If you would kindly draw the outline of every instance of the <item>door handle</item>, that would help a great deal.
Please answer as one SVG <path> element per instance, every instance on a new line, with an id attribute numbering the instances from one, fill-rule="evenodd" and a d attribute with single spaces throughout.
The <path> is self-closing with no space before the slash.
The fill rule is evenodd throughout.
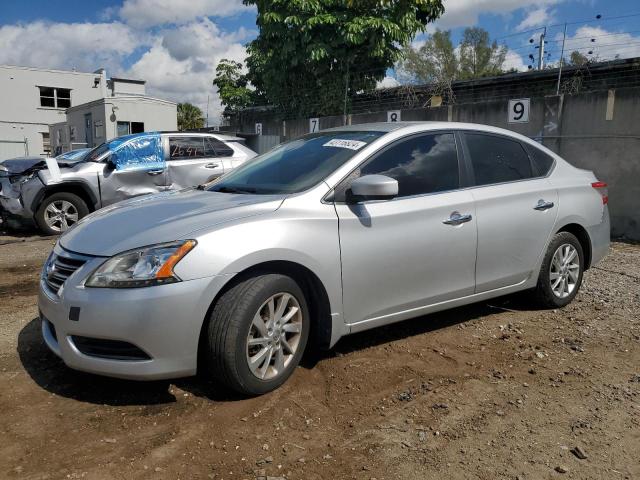
<path id="1" fill-rule="evenodd" d="M 554 202 L 546 202 L 545 200 L 541 199 L 540 199 L 537 204 L 534 208 L 534 210 L 540 211 L 544 211 L 554 207 Z"/>
<path id="2" fill-rule="evenodd" d="M 205 168 L 210 169 L 214 169 L 219 167 L 219 164 L 214 163 L 210 163 L 205 165 Z"/>
<path id="3" fill-rule="evenodd" d="M 449 225 L 459 225 L 468 222 L 472 220 L 472 214 L 462 214 L 462 216 L 459 212 L 455 211 L 450 215 L 449 219 L 443 221 L 444 224 Z"/>
<path id="4" fill-rule="evenodd" d="M 164 169 L 160 169 L 158 170 L 151 170 L 147 171 L 148 176 L 149 175 L 153 175 L 153 176 L 162 174 L 163 172 L 164 174 Z"/>

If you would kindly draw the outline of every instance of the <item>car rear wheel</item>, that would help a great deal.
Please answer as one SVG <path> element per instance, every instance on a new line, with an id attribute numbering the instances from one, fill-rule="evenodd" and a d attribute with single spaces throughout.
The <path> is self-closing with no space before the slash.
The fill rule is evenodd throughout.
<path id="1" fill-rule="evenodd" d="M 216 303 L 209 318 L 205 358 L 207 369 L 216 379 L 237 392 L 249 395 L 259 395 L 275 389 L 286 381 L 298 365 L 306 347 L 310 325 L 309 310 L 302 290 L 292 278 L 279 274 L 259 274 L 239 281 L 222 295 Z"/>
<path id="2" fill-rule="evenodd" d="M 560 232 L 554 236 L 546 252 L 540 272 L 536 289 L 536 296 L 539 303 L 545 308 L 559 308 L 569 304 L 577 294 L 581 285 L 584 267 L 584 254 L 580 243 L 574 235 L 568 232 Z"/>
<path id="3" fill-rule="evenodd" d="M 47 234 L 52 235 L 60 234 L 67 230 L 90 212 L 84 200 L 74 194 L 66 192 L 59 192 L 51 195 L 43 200 L 35 215 L 36 222 L 42 231 Z"/>

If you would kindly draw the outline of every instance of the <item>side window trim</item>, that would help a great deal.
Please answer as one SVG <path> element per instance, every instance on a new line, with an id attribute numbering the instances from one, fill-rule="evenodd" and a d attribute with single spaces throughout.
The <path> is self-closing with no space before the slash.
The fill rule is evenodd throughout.
<path id="1" fill-rule="evenodd" d="M 420 197 L 443 194 L 461 190 L 468 188 L 466 185 L 471 186 L 472 177 L 469 176 L 466 166 L 463 163 L 463 156 L 460 149 L 462 145 L 458 136 L 458 131 L 454 129 L 446 129 L 442 130 L 430 130 L 408 134 L 393 141 L 364 159 L 344 176 L 328 194 L 321 201 L 340 204 L 344 204 L 347 202 L 335 200 L 335 194 L 345 182 L 349 180 L 353 172 L 374 160 L 389 149 L 394 147 L 403 142 L 417 137 L 444 134 L 449 134 L 453 135 L 456 147 L 456 152 L 458 163 L 459 187 L 454 189 L 443 191 L 424 193 L 408 196 L 398 197 L 382 201 L 398 201 Z M 363 204 L 380 202 L 380 200 L 367 200 L 359 202 Z"/>
<path id="2" fill-rule="evenodd" d="M 552 167 L 546 175 L 540 175 L 530 153 L 528 145 L 517 139 L 497 133 L 478 130 L 461 130 L 460 133 L 462 147 L 465 157 L 464 162 L 469 172 L 469 188 L 481 188 L 491 186 L 508 184 L 534 180 L 548 177 L 555 166 L 555 159 Z M 481 185 L 477 184 L 470 152 L 467 141 L 467 134 L 480 134 L 503 139 L 518 143 L 523 150 L 529 161 L 533 177 L 516 180 L 512 180 Z"/>

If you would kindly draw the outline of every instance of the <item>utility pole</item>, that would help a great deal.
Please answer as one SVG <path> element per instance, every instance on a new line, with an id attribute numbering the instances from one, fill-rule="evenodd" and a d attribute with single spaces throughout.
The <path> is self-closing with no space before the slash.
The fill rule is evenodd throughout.
<path id="1" fill-rule="evenodd" d="M 206 126 L 208 129 L 209 125 L 209 103 L 210 95 L 208 95 L 207 100 L 206 120 Z"/>
<path id="2" fill-rule="evenodd" d="M 556 94 L 557 95 L 559 95 L 561 80 L 564 58 L 564 53 L 566 37 L 567 28 L 567 24 L 565 21 L 564 28 L 563 39 L 561 52 L 560 59 L 558 75 Z"/>
<path id="3" fill-rule="evenodd" d="M 544 69 L 544 48 L 546 33 L 546 27 L 544 27 L 544 32 L 540 35 L 539 46 L 538 68 L 538 70 L 540 70 Z"/>

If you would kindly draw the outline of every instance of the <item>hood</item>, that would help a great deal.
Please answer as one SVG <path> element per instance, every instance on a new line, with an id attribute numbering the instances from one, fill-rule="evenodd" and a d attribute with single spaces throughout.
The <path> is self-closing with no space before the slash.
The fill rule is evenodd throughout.
<path id="1" fill-rule="evenodd" d="M 43 157 L 21 157 L 19 158 L 8 159 L 0 162 L 0 172 L 4 171 L 12 175 L 16 174 L 20 174 L 24 173 L 32 168 L 37 165 L 42 164 L 42 166 L 46 165 Z"/>
<path id="2" fill-rule="evenodd" d="M 47 168 L 46 164 L 45 157 L 21 157 L 19 158 L 8 159 L 0 162 L 0 175 L 21 175 L 28 174 L 30 171 L 43 169 Z M 55 159 L 61 168 L 71 166 L 74 164 L 79 162 L 82 158 L 74 159 L 64 159 L 59 157 Z"/>
<path id="3" fill-rule="evenodd" d="M 176 192 L 166 192 L 130 199 L 100 210 L 82 219 L 60 238 L 60 246 L 74 252 L 98 256 L 111 256 L 121 252 L 149 245 L 173 241 L 184 238 L 198 230 L 245 217 L 253 216 L 274 211 L 280 206 L 286 195 L 254 195 L 222 193 L 190 189 Z"/>

